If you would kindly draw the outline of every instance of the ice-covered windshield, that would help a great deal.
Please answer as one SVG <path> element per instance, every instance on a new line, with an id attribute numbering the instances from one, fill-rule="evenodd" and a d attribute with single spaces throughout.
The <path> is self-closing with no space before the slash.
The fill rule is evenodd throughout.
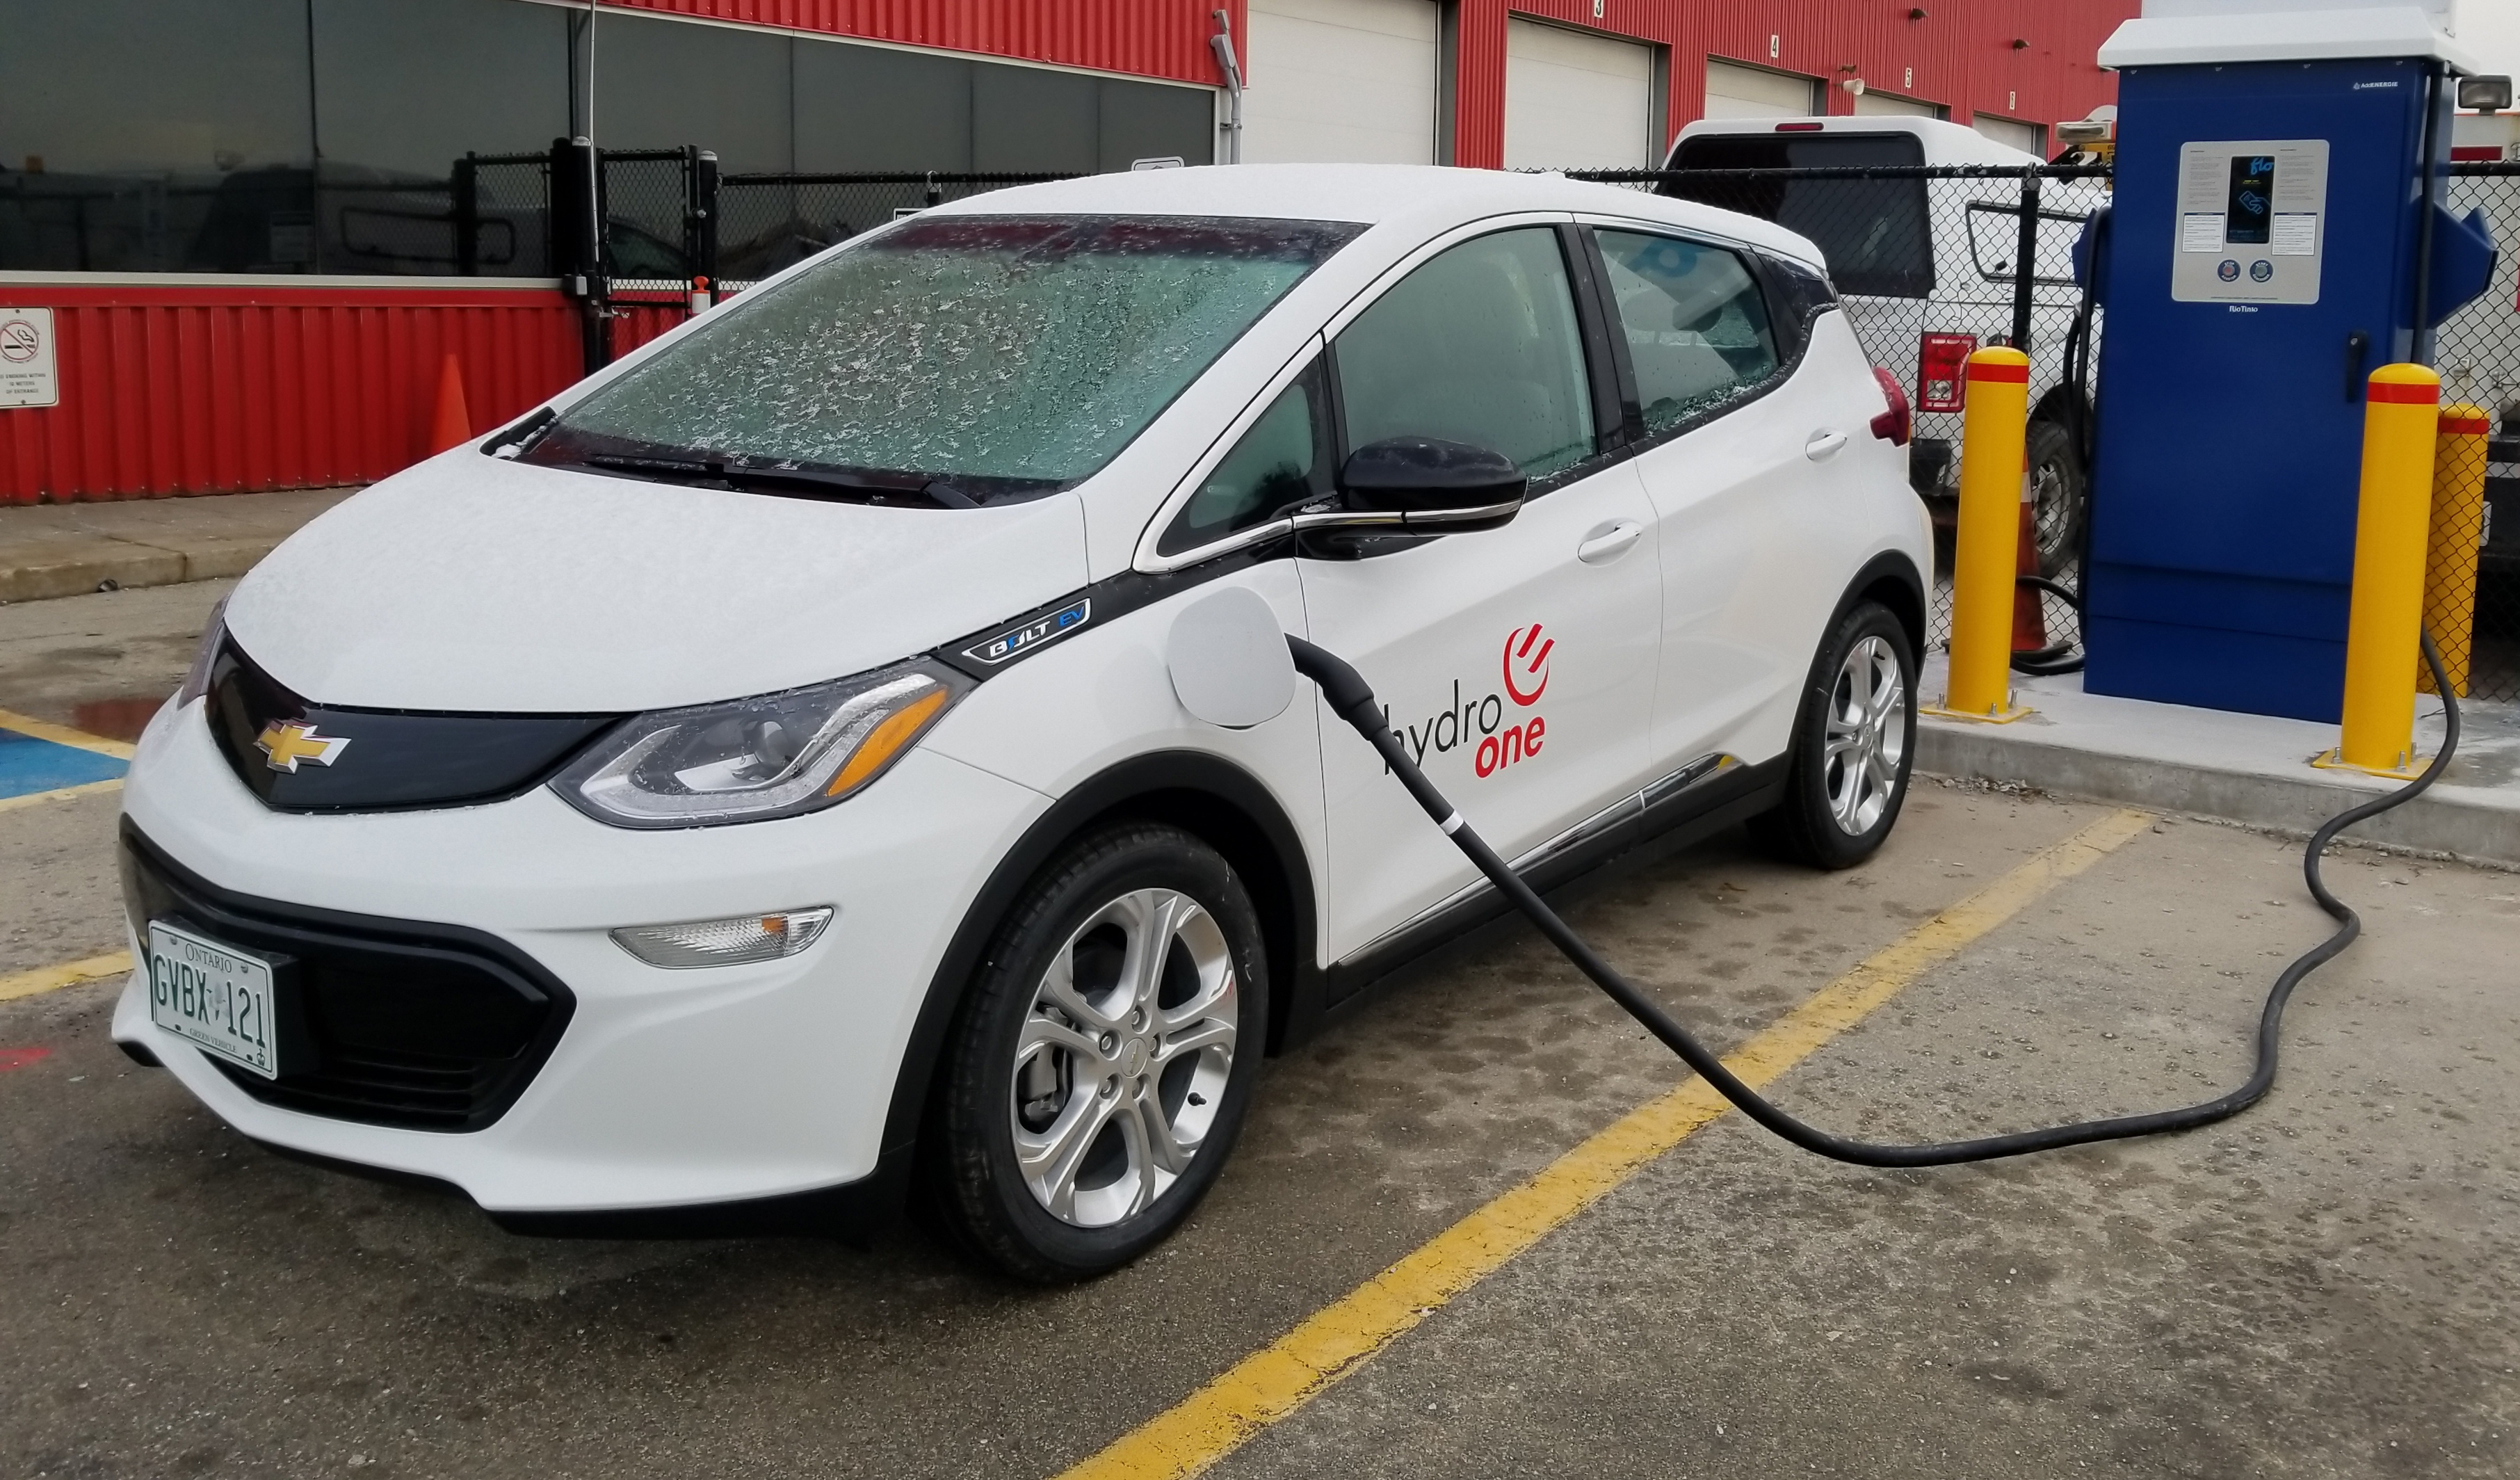
<path id="1" fill-rule="evenodd" d="M 652 476 L 724 477 L 742 486 L 776 481 L 782 471 L 831 473 L 818 486 L 903 495 L 929 488 L 929 501 L 957 505 L 1040 493 L 1086 478 L 1110 460 L 1235 339 L 1310 270 L 1364 228 L 1346 223 L 1196 218 L 946 216 L 907 221 L 779 285 L 736 299 L 722 317 L 567 410 L 525 455 L 532 462 L 590 466 Z"/>

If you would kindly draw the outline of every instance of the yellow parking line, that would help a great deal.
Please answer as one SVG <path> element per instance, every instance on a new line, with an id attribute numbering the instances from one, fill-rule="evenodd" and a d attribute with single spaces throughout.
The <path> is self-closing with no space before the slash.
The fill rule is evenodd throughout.
<path id="1" fill-rule="evenodd" d="M 0 812 L 52 801 L 67 800 L 82 796 L 120 789 L 124 784 L 121 778 L 111 779 L 61 788 L 4 797 L 0 797 Z"/>
<path id="2" fill-rule="evenodd" d="M 133 969 L 134 962 L 128 949 L 0 977 L 0 1002 L 38 995 L 86 982 L 127 973 Z"/>
<path id="3" fill-rule="evenodd" d="M 88 734 L 82 731 L 0 709 L 0 728 L 30 737 L 125 760 L 133 758 L 136 749 L 133 744 Z"/>
<path id="4" fill-rule="evenodd" d="M 1400 1335 L 1634 1176 L 1642 1167 L 1723 1113 L 1730 1104 L 1694 1076 L 1572 1149 L 1530 1180 L 1499 1196 L 1183 1401 L 1064 1473 L 1059 1480 L 1174 1480 L 1198 1474 L 1359 1368 Z M 2149 814 L 2122 810 L 2090 825 L 1901 937 L 1791 1010 L 1724 1060 L 1752 1087 L 1763 1086 L 1889 1000 L 1906 985 L 2148 828 Z"/>

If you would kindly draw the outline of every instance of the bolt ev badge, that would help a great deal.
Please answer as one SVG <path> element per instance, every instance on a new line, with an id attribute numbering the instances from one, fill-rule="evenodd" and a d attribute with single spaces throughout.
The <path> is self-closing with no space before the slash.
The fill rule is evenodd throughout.
<path id="1" fill-rule="evenodd" d="M 993 666 L 1032 650 L 1083 626 L 1091 618 L 1091 602 L 1088 598 L 1036 620 L 1002 633 L 965 650 L 964 655 L 975 661 Z"/>
<path id="2" fill-rule="evenodd" d="M 265 727 L 253 743 L 266 754 L 269 769 L 293 774 L 302 760 L 329 767 L 337 754 L 350 742 L 349 738 L 322 737 L 311 724 L 275 721 Z"/>

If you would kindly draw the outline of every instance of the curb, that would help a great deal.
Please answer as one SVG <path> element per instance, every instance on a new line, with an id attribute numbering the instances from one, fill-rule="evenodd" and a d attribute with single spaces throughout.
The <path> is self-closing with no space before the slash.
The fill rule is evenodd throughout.
<path id="1" fill-rule="evenodd" d="M 1991 728 L 1919 720 L 1915 769 L 1946 777 L 2023 785 L 2045 790 L 2151 809 L 2193 814 L 2306 834 L 2352 802 L 2381 793 L 2387 787 L 2288 778 L 2192 763 L 2102 753 L 2004 735 Z M 2440 788 L 2353 829 L 2348 836 L 2520 870 L 2520 811 L 2461 799 Z"/>
<path id="2" fill-rule="evenodd" d="M 0 604 L 92 594 L 111 581 L 116 588 L 129 589 L 239 576 L 276 548 L 279 538 L 214 538 L 170 548 L 104 536 L 44 542 L 15 563 L 0 566 Z"/>

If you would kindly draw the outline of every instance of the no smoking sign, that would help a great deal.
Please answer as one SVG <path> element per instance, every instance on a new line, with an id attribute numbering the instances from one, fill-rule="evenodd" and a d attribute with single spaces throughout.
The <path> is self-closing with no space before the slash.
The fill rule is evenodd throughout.
<path id="1" fill-rule="evenodd" d="M 53 311 L 45 307 L 0 307 L 0 409 L 50 407 L 59 403 L 59 384 L 56 364 Z"/>

